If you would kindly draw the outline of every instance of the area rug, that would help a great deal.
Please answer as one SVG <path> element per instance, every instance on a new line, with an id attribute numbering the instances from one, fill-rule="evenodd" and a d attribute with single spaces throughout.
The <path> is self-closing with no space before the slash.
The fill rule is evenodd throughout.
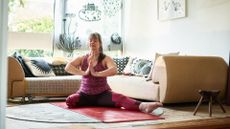
<path id="1" fill-rule="evenodd" d="M 6 117 L 12 119 L 28 121 L 40 122 L 53 123 L 100 123 L 101 121 L 91 118 L 88 117 L 84 115 L 82 115 L 76 112 L 74 114 L 72 111 L 66 110 L 62 108 L 58 107 L 48 103 L 41 103 L 39 104 L 28 104 L 16 106 L 8 107 L 6 109 Z"/>
<path id="2" fill-rule="evenodd" d="M 152 120 L 156 120 L 163 119 L 163 117 L 156 116 L 144 113 L 139 111 L 135 111 L 125 110 L 120 108 L 102 107 L 90 107 L 72 108 L 68 108 L 65 102 L 59 102 L 55 103 L 50 103 L 56 106 L 60 107 L 64 109 L 79 113 L 88 117 L 93 118 L 102 122 L 108 123 L 115 122 L 126 122 L 135 121 Z"/>
<path id="3" fill-rule="evenodd" d="M 6 112 L 6 117 L 12 119 L 28 121 L 40 122 L 53 123 L 100 123 L 105 122 L 103 123 L 118 122 L 136 121 L 151 120 L 155 120 L 162 119 L 161 117 L 150 115 L 143 113 L 135 111 L 131 111 L 115 108 L 92 107 L 73 109 L 67 109 L 67 107 L 64 102 L 58 102 L 56 103 L 51 103 L 29 104 L 21 105 L 17 106 L 7 107 Z"/>
<path id="4" fill-rule="evenodd" d="M 21 125 L 35 129 L 46 129 L 50 128 L 55 129 L 72 129 L 72 125 L 82 125 L 92 127 L 98 129 L 119 129 L 123 127 L 135 127 L 147 125 L 151 125 L 168 123 L 173 122 L 182 122 L 194 120 L 202 120 L 216 118 L 230 118 L 230 106 L 224 105 L 225 109 L 228 112 L 223 113 L 219 105 L 214 104 L 212 108 L 213 113 L 211 118 L 209 117 L 208 108 L 208 104 L 203 104 L 202 103 L 197 113 L 194 117 L 193 112 L 197 103 L 188 104 L 182 105 L 178 104 L 168 105 L 164 105 L 163 110 L 164 108 L 164 114 L 161 116 L 165 119 L 156 120 L 134 121 L 128 122 L 110 123 L 106 123 L 93 119 L 87 117 L 83 115 L 77 113 L 73 113 L 73 111 L 65 110 L 64 112 L 62 108 L 46 103 L 40 104 L 29 104 L 17 106 L 7 107 L 6 110 L 7 121 L 9 120 L 12 122 L 7 124 L 9 128 L 17 123 Z M 19 121 L 16 119 L 19 118 Z M 35 120 L 36 122 L 32 121 Z"/>

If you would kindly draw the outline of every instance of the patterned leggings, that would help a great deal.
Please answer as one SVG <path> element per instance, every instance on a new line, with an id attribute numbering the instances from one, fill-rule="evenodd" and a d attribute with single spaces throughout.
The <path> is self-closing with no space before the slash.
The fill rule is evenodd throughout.
<path id="1" fill-rule="evenodd" d="M 128 110 L 139 110 L 140 101 L 135 100 L 121 94 L 113 92 L 114 91 L 106 91 L 102 93 L 97 95 L 88 95 L 84 93 L 80 92 L 77 92 L 67 97 L 66 102 L 67 106 L 71 108 L 75 107 L 86 106 L 97 106 L 114 107 L 122 107 Z"/>

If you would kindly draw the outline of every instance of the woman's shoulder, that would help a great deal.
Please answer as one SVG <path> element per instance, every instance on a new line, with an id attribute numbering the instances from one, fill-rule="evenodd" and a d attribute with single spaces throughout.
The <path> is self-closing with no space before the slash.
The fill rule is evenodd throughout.
<path id="1" fill-rule="evenodd" d="M 107 55 L 105 55 L 104 61 L 107 61 L 105 62 L 109 61 L 113 61 L 113 58 Z"/>
<path id="2" fill-rule="evenodd" d="M 71 62 L 81 61 L 87 56 L 85 55 L 80 55 L 82 56 L 77 56 L 72 59 Z"/>

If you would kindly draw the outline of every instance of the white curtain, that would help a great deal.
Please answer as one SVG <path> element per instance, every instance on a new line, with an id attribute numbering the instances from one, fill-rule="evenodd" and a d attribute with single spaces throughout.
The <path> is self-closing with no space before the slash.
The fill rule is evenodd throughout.
<path id="1" fill-rule="evenodd" d="M 59 37 L 60 35 L 63 31 L 63 26 L 64 26 L 62 21 L 64 16 L 65 8 L 65 0 L 55 0 L 54 3 L 54 29 L 53 44 L 54 55 L 55 55 L 58 49 L 57 50 L 56 43 L 60 42 L 59 41 Z"/>
<path id="2" fill-rule="evenodd" d="M 7 49 L 7 25 L 8 5 L 8 0 L 1 0 L 0 3 L 0 38 L 0 61 L 1 59 L 0 68 L 0 99 L 1 97 L 0 104 L 0 129 L 5 129 L 5 114 L 6 102 L 7 80 L 7 55 L 6 57 Z"/>

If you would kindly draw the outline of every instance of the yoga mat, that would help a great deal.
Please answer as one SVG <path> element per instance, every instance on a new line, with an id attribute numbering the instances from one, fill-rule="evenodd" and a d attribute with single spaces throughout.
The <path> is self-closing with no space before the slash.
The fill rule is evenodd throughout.
<path id="1" fill-rule="evenodd" d="M 139 111 L 132 111 L 119 108 L 105 107 L 84 107 L 72 108 L 68 108 L 65 102 L 59 102 L 55 103 L 50 103 L 54 105 L 70 111 L 76 112 L 94 119 L 99 120 L 106 123 L 123 122 L 137 121 L 150 120 L 155 120 L 164 119 L 164 118 L 159 116 L 155 116 L 150 114 L 143 113 Z"/>

